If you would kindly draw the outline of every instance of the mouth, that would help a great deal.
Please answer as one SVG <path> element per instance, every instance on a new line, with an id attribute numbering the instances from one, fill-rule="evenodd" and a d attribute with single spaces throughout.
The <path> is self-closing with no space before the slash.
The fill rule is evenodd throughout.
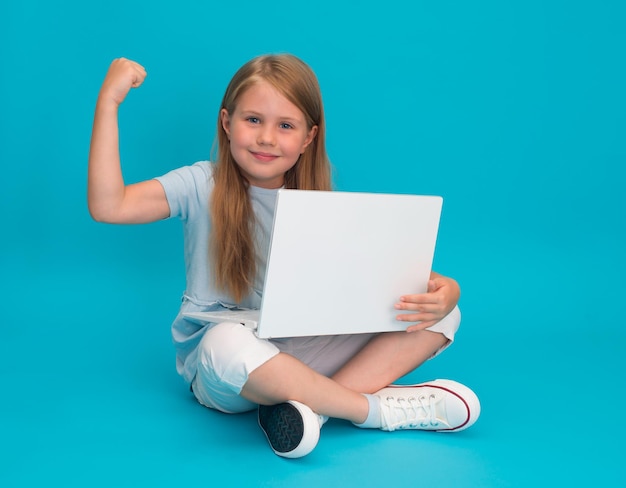
<path id="1" fill-rule="evenodd" d="M 250 151 L 252 155 L 254 158 L 263 162 L 268 162 L 272 161 L 277 158 L 278 158 L 278 156 L 273 154 L 262 152 Z"/>

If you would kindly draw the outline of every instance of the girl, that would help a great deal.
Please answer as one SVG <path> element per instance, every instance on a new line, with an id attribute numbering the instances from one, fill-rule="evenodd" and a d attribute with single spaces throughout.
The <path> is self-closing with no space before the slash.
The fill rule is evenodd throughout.
<path id="1" fill-rule="evenodd" d="M 316 77 L 307 65 L 292 55 L 266 55 L 249 61 L 234 75 L 223 98 L 217 121 L 217 156 L 214 163 L 202 162 L 173 171 L 161 177 L 126 186 L 122 178 L 118 140 L 118 108 L 132 88 L 140 87 L 146 75 L 144 68 L 131 60 L 119 59 L 112 62 L 98 96 L 89 159 L 88 182 L 88 206 L 94 220 L 112 223 L 145 223 L 176 216 L 183 221 L 185 240 L 186 290 L 179 313 L 172 326 L 178 370 L 201 405 L 231 414 L 258 408 L 259 423 L 276 455 L 295 458 L 308 454 L 317 444 L 321 426 L 329 416 L 348 420 L 359 426 L 386 430 L 417 429 L 451 432 L 464 429 L 475 423 L 481 409 L 478 399 L 470 389 L 449 379 L 402 387 L 389 385 L 447 347 L 453 339 L 461 318 L 456 304 L 461 293 L 455 280 L 433 273 L 426 294 L 408 294 L 397 299 L 398 320 L 407 322 L 407 332 L 261 340 L 241 324 L 223 323 L 200 326 L 184 319 L 183 312 L 260 307 L 276 190 L 281 187 L 316 190 L 331 190 L 330 167 L 325 148 L 325 124 L 320 90 Z"/>

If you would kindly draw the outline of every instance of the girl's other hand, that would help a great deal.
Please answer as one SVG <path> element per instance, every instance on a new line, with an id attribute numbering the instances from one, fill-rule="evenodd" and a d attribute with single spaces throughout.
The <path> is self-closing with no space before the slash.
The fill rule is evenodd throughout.
<path id="1" fill-rule="evenodd" d="M 427 293 L 401 296 L 399 302 L 394 305 L 397 310 L 403 310 L 411 312 L 398 315 L 396 320 L 408 322 L 421 322 L 407 328 L 407 332 L 412 332 L 425 329 L 432 326 L 442 319 L 452 311 L 458 302 L 460 295 L 460 288 L 457 282 L 451 278 L 446 277 L 433 273 L 428 284 L 428 289 Z"/>
<path id="2" fill-rule="evenodd" d="M 111 64 L 102 85 L 98 99 L 99 103 L 106 102 L 113 102 L 118 106 L 123 102 L 131 88 L 137 88 L 142 84 L 147 74 L 143 66 L 133 61 L 124 58 L 120 58 L 114 60 Z"/>

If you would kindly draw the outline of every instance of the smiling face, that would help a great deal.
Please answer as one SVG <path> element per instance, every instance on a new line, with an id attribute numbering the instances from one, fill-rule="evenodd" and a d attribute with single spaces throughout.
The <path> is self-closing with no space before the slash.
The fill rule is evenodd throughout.
<path id="1" fill-rule="evenodd" d="M 266 188 L 279 188 L 284 184 L 284 174 L 297 163 L 298 159 L 315 137 L 318 126 L 308 127 L 305 116 L 302 111 L 286 98 L 270 84 L 264 81 L 257 81 L 240 96 L 232 113 L 223 108 L 220 114 L 222 126 L 229 140 L 230 151 L 242 174 L 251 185 Z"/>

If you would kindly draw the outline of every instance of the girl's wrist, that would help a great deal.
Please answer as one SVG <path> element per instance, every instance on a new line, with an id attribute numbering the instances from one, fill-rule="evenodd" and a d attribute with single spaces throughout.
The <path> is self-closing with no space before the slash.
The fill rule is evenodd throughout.
<path id="1" fill-rule="evenodd" d="M 109 96 L 103 94 L 99 94 L 96 103 L 96 111 L 113 111 L 117 112 L 120 104 L 116 100 Z"/>

